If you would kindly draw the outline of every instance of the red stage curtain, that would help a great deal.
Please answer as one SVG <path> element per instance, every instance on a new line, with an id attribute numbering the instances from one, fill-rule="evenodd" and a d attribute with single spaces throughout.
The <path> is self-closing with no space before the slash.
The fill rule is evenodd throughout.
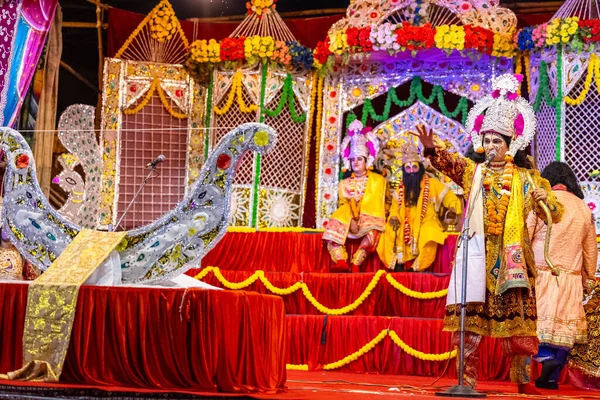
<path id="1" fill-rule="evenodd" d="M 307 316 L 288 315 L 288 364 L 308 364 L 310 370 L 322 369 L 325 364 L 338 361 L 363 347 L 384 329 L 393 329 L 405 343 L 416 350 L 437 354 L 452 350 L 450 334 L 442 331 L 443 321 L 437 319 L 391 318 L 381 317 Z M 364 356 L 337 370 L 347 372 L 410 375 L 438 376 L 443 373 L 448 377 L 456 378 L 455 360 L 445 361 L 424 361 L 407 354 L 387 337 L 372 350 Z M 510 360 L 504 356 L 499 341 L 485 338 L 482 342 L 482 357 L 479 379 L 484 380 L 509 380 Z"/>
<path id="2" fill-rule="evenodd" d="M 112 58 L 145 17 L 144 15 L 114 8 L 110 8 L 108 12 L 108 25 L 107 54 Z M 303 45 L 314 48 L 318 42 L 326 37 L 328 29 L 344 15 L 339 14 L 325 17 L 285 19 L 285 22 L 298 41 Z M 181 25 L 187 39 L 191 42 L 198 39 L 215 39 L 220 40 L 229 36 L 242 21 L 228 22 L 211 22 L 203 21 L 196 24 L 190 21 L 182 20 Z"/>
<path id="3" fill-rule="evenodd" d="M 328 272 L 332 262 L 330 256 L 322 239 L 322 233 L 265 232 L 245 233 L 229 232 L 223 238 L 202 260 L 202 266 L 217 266 L 223 270 L 250 271 L 260 270 L 282 272 Z M 450 273 L 458 235 L 450 235 L 443 246 L 438 246 L 438 253 L 434 263 L 427 272 L 444 273 Z M 384 267 L 376 253 L 372 253 L 361 267 L 361 272 L 374 272 Z M 356 250 L 359 241 L 348 240 L 350 254 Z"/>
<path id="4" fill-rule="evenodd" d="M 349 274 L 285 273 L 267 272 L 265 276 L 275 287 L 285 288 L 301 281 L 305 282 L 313 296 L 322 304 L 329 308 L 342 308 L 352 303 L 362 294 L 374 277 L 374 273 Z M 443 318 L 445 307 L 445 297 L 428 300 L 419 299 L 407 296 L 396 289 L 382 276 L 379 282 L 368 298 L 353 312 L 345 315 L 364 315 L 410 317 L 425 318 Z M 449 275 L 414 273 L 396 273 L 392 274 L 396 281 L 408 288 L 420 292 L 433 292 L 448 288 Z M 313 306 L 303 294 L 300 289 L 289 295 L 281 296 L 284 300 L 287 314 L 322 315 L 320 311 Z M 250 276 L 253 272 L 221 270 L 221 274 L 229 281 L 236 283 L 244 280 Z M 244 289 L 261 293 L 271 294 L 260 281 L 256 282 Z M 202 281 L 215 286 L 224 287 L 210 272 Z M 187 273 L 193 277 L 202 270 L 195 269 Z"/>
<path id="5" fill-rule="evenodd" d="M 61 382 L 76 384 L 190 391 L 254 392 L 277 393 L 283 390 L 286 378 L 285 361 L 286 335 L 285 311 L 281 299 L 256 293 L 200 290 L 132 288 L 81 287 L 72 334 Z M 0 297 L 3 301 L 0 310 L 0 366 L 3 373 L 20 368 L 22 361 L 22 335 L 26 304 L 27 284 L 0 284 Z"/>

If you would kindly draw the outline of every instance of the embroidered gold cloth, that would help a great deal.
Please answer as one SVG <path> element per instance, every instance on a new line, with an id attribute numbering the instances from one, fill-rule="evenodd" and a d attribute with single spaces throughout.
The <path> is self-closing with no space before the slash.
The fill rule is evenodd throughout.
<path id="1" fill-rule="evenodd" d="M 117 246 L 125 236 L 126 232 L 103 232 L 84 229 L 77 235 L 73 241 L 45 272 L 29 286 L 27 306 L 23 336 L 23 368 L 4 375 L 0 375 L 0 379 L 51 382 L 57 382 L 62 372 L 74 320 L 79 288 Z"/>

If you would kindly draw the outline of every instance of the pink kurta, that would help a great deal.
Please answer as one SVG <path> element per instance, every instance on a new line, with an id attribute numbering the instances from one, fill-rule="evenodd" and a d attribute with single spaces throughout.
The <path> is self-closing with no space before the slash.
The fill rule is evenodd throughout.
<path id="1" fill-rule="evenodd" d="M 591 212 L 586 203 L 570 192 L 563 190 L 552 190 L 564 207 L 564 214 L 561 222 L 553 224 L 549 250 L 549 258 L 555 266 L 560 266 L 560 274 L 557 281 L 548 269 L 544 256 L 544 243 L 547 227 L 534 213 L 528 217 L 528 226 L 538 272 L 536 283 L 537 311 L 538 315 L 537 328 L 538 337 L 541 343 L 570 348 L 576 343 L 587 342 L 587 329 L 585 315 L 582 303 L 583 295 L 583 275 L 590 278 L 594 277 L 598 252 L 596 242 L 596 234 Z"/>

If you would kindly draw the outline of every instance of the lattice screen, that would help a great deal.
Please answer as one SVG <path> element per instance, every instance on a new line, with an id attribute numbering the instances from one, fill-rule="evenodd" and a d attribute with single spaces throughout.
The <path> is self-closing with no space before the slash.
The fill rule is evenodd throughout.
<path id="1" fill-rule="evenodd" d="M 235 175 L 232 194 L 231 219 L 231 225 L 236 226 L 249 226 L 251 222 L 251 210 L 250 206 L 252 194 L 252 189 L 254 181 L 254 153 L 246 153 L 241 160 Z M 257 113 L 243 113 L 235 100 L 228 112 L 223 115 L 213 113 L 211 138 L 212 138 L 211 148 L 217 145 L 220 139 L 230 131 L 239 125 L 250 122 L 255 122 L 258 120 Z M 245 105 L 255 104 L 246 88 L 242 85 L 242 92 Z M 227 92 L 216 106 L 220 108 L 226 103 L 228 95 Z"/>
<path id="2" fill-rule="evenodd" d="M 556 139 L 557 135 L 556 124 L 556 110 L 552 107 L 550 107 L 543 103 L 537 113 L 537 134 L 535 138 L 535 158 L 539 169 L 541 170 L 551 162 L 556 160 Z"/>
<path id="3" fill-rule="evenodd" d="M 264 122 L 275 129 L 278 133 L 278 141 L 275 149 L 261 159 L 261 165 L 260 186 L 262 195 L 258 214 L 259 227 L 274 226 L 282 227 L 300 225 L 300 217 L 302 213 L 302 206 L 301 202 L 305 170 L 304 155 L 306 150 L 305 137 L 305 124 L 293 122 L 287 105 L 277 117 L 266 117 Z M 279 104 L 283 91 L 280 91 L 266 106 L 272 110 Z M 299 105 L 299 101 L 296 97 L 295 107 L 296 115 L 304 113 Z"/>
<path id="4" fill-rule="evenodd" d="M 123 220 L 121 227 L 128 230 L 152 222 L 170 210 L 183 198 L 185 191 L 186 164 L 188 135 L 187 128 L 187 119 L 178 119 L 171 116 L 162 105 L 158 95 L 154 94 L 146 106 L 138 114 L 129 115 L 123 114 L 123 120 L 121 134 L 120 176 L 116 214 L 118 220 L 149 171 L 143 167 L 162 153 L 167 159 L 157 168 L 161 176 L 149 180 L 146 186 Z M 172 107 L 177 108 L 169 98 Z"/>
<path id="5" fill-rule="evenodd" d="M 565 160 L 571 167 L 580 181 L 588 181 L 590 172 L 600 168 L 600 96 L 595 83 L 591 83 L 591 87 L 585 100 L 580 106 L 565 106 L 565 117 L 567 122 L 564 128 L 564 144 Z M 576 98 L 583 88 L 585 79 L 580 79 L 570 96 Z"/>

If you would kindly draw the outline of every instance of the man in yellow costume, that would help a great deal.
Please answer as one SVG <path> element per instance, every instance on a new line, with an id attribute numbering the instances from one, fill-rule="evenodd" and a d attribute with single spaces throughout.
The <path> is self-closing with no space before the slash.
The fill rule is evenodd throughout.
<path id="1" fill-rule="evenodd" d="M 332 268 L 331 272 L 358 272 L 360 266 L 371 252 L 376 249 L 381 234 L 385 226 L 385 200 L 386 182 L 385 178 L 371 170 L 378 148 L 377 138 L 371 133 L 370 128 L 364 128 L 361 122 L 357 120 L 350 124 L 348 135 L 342 144 L 342 157 L 345 171 L 352 167 L 352 176 L 341 181 L 338 187 L 338 197 L 339 207 L 324 224 L 326 229 L 323 235 L 323 239 L 327 244 L 331 257 L 335 264 Z M 359 247 L 352 257 L 350 267 L 348 263 L 348 255 L 345 245 L 347 238 L 356 239 L 361 239 Z"/>
<path id="2" fill-rule="evenodd" d="M 388 192 L 389 215 L 383 237 L 380 241 L 377 250 L 381 260 L 389 270 L 401 270 L 409 266 L 416 271 L 422 271 L 428 269 L 435 259 L 438 244 L 443 244 L 447 237 L 438 216 L 438 211 L 442 205 L 447 209 L 445 218 L 454 219 L 462 212 L 462 206 L 458 197 L 445 185 L 437 179 L 427 174 L 417 149 L 413 144 L 406 142 L 400 149 L 402 165 L 402 181 L 394 188 L 390 185 Z"/>

